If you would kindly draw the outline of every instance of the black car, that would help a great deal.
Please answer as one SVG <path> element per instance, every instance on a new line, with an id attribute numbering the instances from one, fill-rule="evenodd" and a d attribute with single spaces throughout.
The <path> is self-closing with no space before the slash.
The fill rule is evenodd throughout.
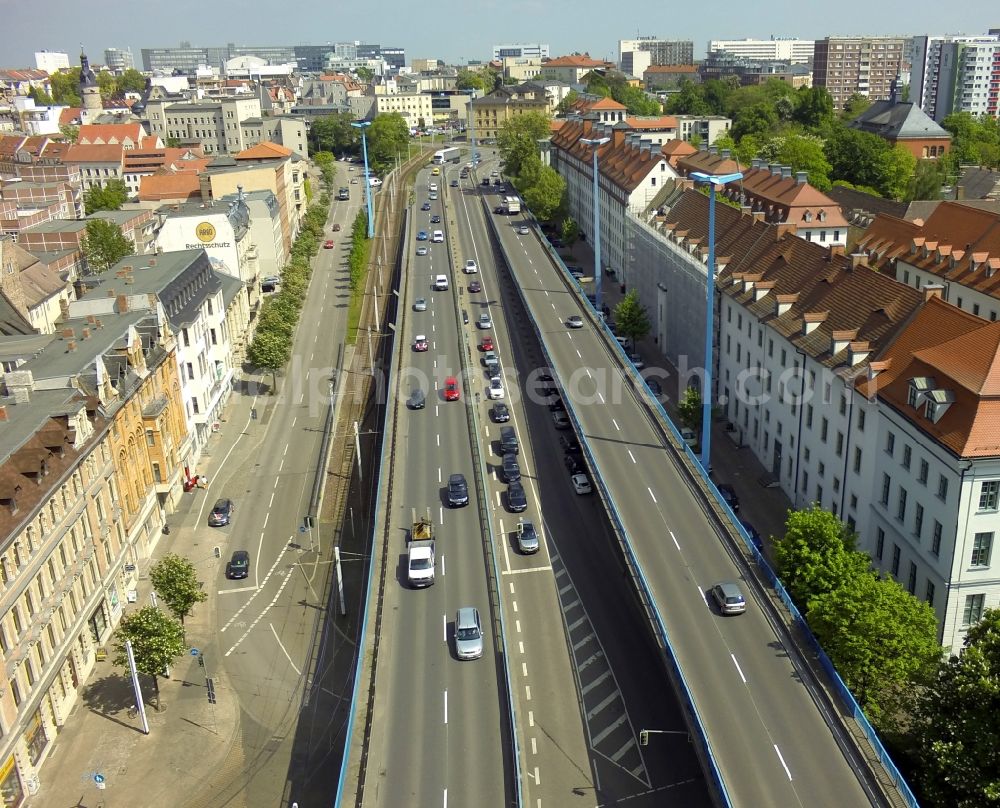
<path id="1" fill-rule="evenodd" d="M 510 413 L 507 405 L 501 402 L 497 402 L 493 404 L 490 413 L 492 418 L 495 423 L 504 423 L 510 421 Z"/>
<path id="2" fill-rule="evenodd" d="M 473 281 L 469 283 L 468 290 L 471 293 L 477 293 L 481 292 L 481 285 L 479 281 Z"/>
<path id="3" fill-rule="evenodd" d="M 430 222 L 432 224 L 439 224 L 441 221 L 441 216 L 436 214 L 431 217 Z"/>
<path id="4" fill-rule="evenodd" d="M 208 518 L 208 522 L 209 526 L 222 526 L 230 524 L 232 515 L 235 510 L 232 500 L 226 498 L 217 500 Z"/>
<path id="5" fill-rule="evenodd" d="M 557 398 L 554 402 L 550 403 L 548 407 L 550 412 L 554 412 L 565 411 L 565 404 L 562 398 Z"/>
<path id="6" fill-rule="evenodd" d="M 450 187 L 457 187 L 460 185 L 459 184 L 458 180 L 454 179 L 450 181 Z"/>
<path id="7" fill-rule="evenodd" d="M 499 205 L 494 207 L 493 212 L 496 214 L 503 214 L 504 212 L 504 207 L 501 205 Z"/>
<path id="8" fill-rule="evenodd" d="M 417 388 L 412 391 L 410 396 L 407 401 L 407 407 L 410 409 L 422 409 L 425 407 L 426 399 L 426 395 L 423 389 Z"/>
<path id="9" fill-rule="evenodd" d="M 564 462 L 568 472 L 571 475 L 579 473 L 585 473 L 586 469 L 583 467 L 581 455 L 572 454 L 564 454 Z"/>
<path id="10" fill-rule="evenodd" d="M 576 437 L 572 436 L 560 436 L 560 444 L 564 452 L 571 454 L 582 455 L 582 449 Z"/>
<path id="11" fill-rule="evenodd" d="M 457 473 L 449 475 L 448 486 L 448 502 L 450 507 L 461 507 L 469 504 L 469 499 L 467 482 L 463 474 Z"/>
<path id="12" fill-rule="evenodd" d="M 485 178 L 481 181 L 481 185 L 486 187 L 490 186 L 490 182 L 489 178 Z"/>
<path id="13" fill-rule="evenodd" d="M 247 578 L 249 569 L 249 552 L 241 549 L 233 552 L 230 562 L 227 563 L 226 576 L 231 579 Z"/>
<path id="14" fill-rule="evenodd" d="M 517 455 L 508 453 L 503 455 L 502 462 L 502 467 L 504 479 L 507 483 L 512 483 L 520 481 L 521 477 Z"/>
<path id="15" fill-rule="evenodd" d="M 659 397 L 662 393 L 662 387 L 659 382 L 655 379 L 650 378 L 646 380 L 646 384 L 650 391 L 654 396 Z"/>
<path id="16" fill-rule="evenodd" d="M 546 372 L 541 374 L 537 376 L 537 381 L 542 382 L 553 382 L 554 380 L 551 374 Z"/>
<path id="17" fill-rule="evenodd" d="M 429 201 L 426 201 L 422 204 L 421 209 L 423 211 L 428 211 L 432 208 Z"/>
<path id="18" fill-rule="evenodd" d="M 740 509 L 739 500 L 737 495 L 732 485 L 728 484 L 718 484 L 717 488 L 722 498 L 734 513 L 738 513 Z"/>
<path id="19" fill-rule="evenodd" d="M 539 395 L 543 400 L 559 396 L 559 390 L 554 387 L 544 387 L 539 390 Z"/>
<path id="20" fill-rule="evenodd" d="M 523 487 L 520 482 L 509 483 L 507 494 L 507 501 L 509 510 L 516 513 L 525 511 L 527 507 L 526 495 Z"/>

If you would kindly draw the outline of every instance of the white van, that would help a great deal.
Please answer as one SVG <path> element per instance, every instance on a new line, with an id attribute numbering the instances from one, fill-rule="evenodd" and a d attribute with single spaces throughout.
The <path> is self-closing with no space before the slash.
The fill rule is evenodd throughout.
<path id="1" fill-rule="evenodd" d="M 434 192 L 438 191 L 438 184 L 433 182 L 429 184 L 429 191 Z"/>
<path id="2" fill-rule="evenodd" d="M 443 231 L 439 230 L 434 230 L 432 234 L 432 242 L 437 243 L 443 243 L 444 240 Z"/>
<path id="3" fill-rule="evenodd" d="M 441 274 L 435 276 L 434 289 L 441 291 L 449 289 L 449 284 L 448 279 L 446 275 Z"/>

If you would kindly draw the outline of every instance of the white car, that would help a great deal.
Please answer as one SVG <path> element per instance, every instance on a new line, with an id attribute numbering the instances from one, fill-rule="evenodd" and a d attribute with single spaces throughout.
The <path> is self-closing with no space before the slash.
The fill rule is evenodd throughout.
<path id="1" fill-rule="evenodd" d="M 438 191 L 438 187 L 437 183 L 430 183 L 429 186 L 429 191 L 432 192 L 436 192 Z"/>
<path id="2" fill-rule="evenodd" d="M 580 473 L 571 475 L 571 479 L 575 492 L 579 495 L 584 495 L 592 492 L 592 486 L 586 474 Z"/>
<path id="3" fill-rule="evenodd" d="M 431 239 L 433 243 L 443 243 L 444 239 L 443 231 L 439 230 L 434 230 Z"/>
<path id="4" fill-rule="evenodd" d="M 641 370 L 645 368 L 645 363 L 638 354 L 632 354 L 629 358 L 632 364 L 636 370 Z"/>
<path id="5" fill-rule="evenodd" d="M 416 249 L 416 256 L 426 256 L 429 251 L 427 246 L 421 246 Z"/>
<path id="6" fill-rule="evenodd" d="M 680 430 L 681 437 L 684 443 L 693 449 L 697 447 L 698 441 L 697 434 L 689 428 L 685 427 Z"/>
<path id="7" fill-rule="evenodd" d="M 439 291 L 443 291 L 449 289 L 449 285 L 447 276 L 442 274 L 435 277 L 434 285 L 434 289 Z"/>
<path id="8" fill-rule="evenodd" d="M 478 272 L 478 268 L 475 260 L 469 259 L 465 263 L 463 271 L 466 274 L 474 274 Z"/>
<path id="9" fill-rule="evenodd" d="M 504 392 L 502 380 L 496 377 L 491 379 L 489 387 L 487 391 L 487 397 L 492 400 L 504 399 Z"/>

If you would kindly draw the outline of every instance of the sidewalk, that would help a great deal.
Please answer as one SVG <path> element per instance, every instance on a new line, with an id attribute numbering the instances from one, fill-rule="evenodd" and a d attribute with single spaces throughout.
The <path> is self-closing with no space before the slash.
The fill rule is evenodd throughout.
<path id="1" fill-rule="evenodd" d="M 747 447 L 737 448 L 727 435 L 723 423 L 715 422 L 712 427 L 711 464 L 715 482 L 732 484 L 740 500 L 740 518 L 752 524 L 764 540 L 764 553 L 771 559 L 771 536 L 783 536 L 787 512 L 793 505 L 779 487 L 767 488 L 759 482 L 769 473 Z M 676 370 L 650 336 L 638 342 L 635 349 L 648 367 L 662 368 L 670 374 L 669 380 L 662 385 L 664 407 L 672 418 L 676 416 L 677 389 L 669 382 L 678 378 Z M 594 256 L 590 243 L 578 242 L 572 248 L 558 251 L 565 263 L 579 265 L 593 274 Z M 605 275 L 602 282 L 602 303 L 612 310 L 624 296 L 618 279 Z M 587 292 L 591 294 L 593 284 L 588 284 Z"/>
<path id="2" fill-rule="evenodd" d="M 239 740 L 240 708 L 225 676 L 209 656 L 208 671 L 215 681 L 217 704 L 208 704 L 205 669 L 190 655 L 179 658 L 167 678 L 159 678 L 160 712 L 154 711 L 151 683 L 141 678 L 150 733 L 143 735 L 139 716 L 129 716 L 134 697 L 127 672 L 112 665 L 112 648 L 109 642 L 107 659 L 96 664 L 78 701 L 41 771 L 41 788 L 24 803 L 35 808 L 199 808 L 224 804 L 218 793 L 245 768 Z M 160 537 L 152 559 L 144 562 L 139 581 L 137 603 L 126 606 L 125 612 L 132 612 L 150 603 L 149 566 L 170 551 L 200 561 L 210 550 L 194 528 L 205 501 L 215 501 L 214 483 L 227 455 L 248 422 L 254 398 L 242 381 L 233 392 L 219 431 L 211 436 L 199 466 L 214 484 L 185 493 L 177 510 L 166 518 L 171 532 Z M 208 601 L 197 605 L 185 624 L 187 646 L 199 648 L 213 635 L 214 590 L 208 564 L 202 563 L 198 571 L 204 575 Z M 240 797 L 224 801 L 227 808 L 239 808 L 243 802 Z M 261 418 L 266 403 L 258 399 L 256 405 Z M 223 558 L 212 565 L 212 569 L 225 562 Z M 98 775 L 103 778 L 103 788 L 98 787 Z"/>

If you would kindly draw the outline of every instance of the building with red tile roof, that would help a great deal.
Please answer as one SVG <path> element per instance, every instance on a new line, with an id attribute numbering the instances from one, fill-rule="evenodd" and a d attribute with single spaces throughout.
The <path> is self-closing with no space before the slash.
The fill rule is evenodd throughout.
<path id="1" fill-rule="evenodd" d="M 141 176 L 138 194 L 138 201 L 143 202 L 174 202 L 200 198 L 200 182 L 197 173 L 160 173 Z"/>
<path id="2" fill-rule="evenodd" d="M 583 77 L 588 73 L 594 71 L 605 71 L 615 69 L 615 65 L 605 60 L 592 59 L 588 54 L 573 54 L 543 61 L 540 72 L 541 78 L 556 80 L 572 85 L 580 84 Z"/>
<path id="3" fill-rule="evenodd" d="M 75 143 L 82 145 L 121 145 L 126 150 L 138 148 L 148 135 L 139 122 L 132 123 L 108 124 L 89 124 L 81 125 Z"/>

